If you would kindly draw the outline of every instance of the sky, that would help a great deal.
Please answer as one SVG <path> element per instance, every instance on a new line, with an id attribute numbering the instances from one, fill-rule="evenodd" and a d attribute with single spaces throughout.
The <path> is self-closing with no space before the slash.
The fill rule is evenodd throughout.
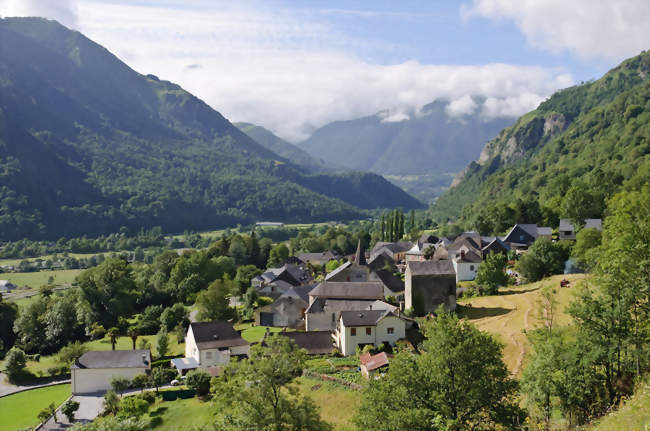
<path id="1" fill-rule="evenodd" d="M 623 60 L 650 48 L 650 0 L 401 0 L 295 1 L 271 0 L 0 0 L 0 16 L 44 16 L 77 30 L 104 46 L 137 71 L 175 82 L 202 99 L 232 121 L 245 121 L 261 125 L 293 143 L 300 143 L 317 128 L 333 121 L 353 119 L 381 112 L 383 121 L 401 121 L 418 114 L 423 106 L 439 98 L 449 99 L 448 116 L 453 117 L 478 111 L 483 118 L 515 117 L 530 111 L 556 90 L 599 77 Z M 481 96 L 486 101 L 479 105 L 472 96 Z"/>

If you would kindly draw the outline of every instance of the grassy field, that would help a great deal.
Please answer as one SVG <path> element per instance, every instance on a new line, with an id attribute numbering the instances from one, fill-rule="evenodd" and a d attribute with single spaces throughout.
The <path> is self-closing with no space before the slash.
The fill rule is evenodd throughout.
<path id="1" fill-rule="evenodd" d="M 0 431 L 13 431 L 30 427 L 36 426 L 39 422 L 37 415 L 43 408 L 47 407 L 50 403 L 54 403 L 57 407 L 69 397 L 71 391 L 70 384 L 64 384 L 60 385 L 52 386 L 27 391 L 0 398 Z"/>
<path id="2" fill-rule="evenodd" d="M 39 256 L 37 257 L 21 258 L 13 259 L 15 258 L 7 259 L 0 259 L 0 266 L 10 265 L 11 266 L 17 266 L 21 262 L 25 260 L 29 262 L 33 262 L 37 260 L 47 260 L 53 257 L 51 253 L 50 255 Z M 91 256 L 102 254 L 108 254 L 111 252 L 99 252 L 97 253 L 68 253 L 67 256 L 69 257 L 73 257 L 78 259 L 83 258 L 83 259 L 93 257 Z M 60 252 L 58 255 L 60 257 L 64 255 Z"/>
<path id="3" fill-rule="evenodd" d="M 586 428 L 589 431 L 607 431 L 611 430 L 630 431 L 645 431 L 650 430 L 650 381 L 647 381 L 638 387 L 633 397 L 618 410 L 597 421 Z"/>
<path id="4" fill-rule="evenodd" d="M 0 278 L 7 280 L 19 287 L 27 286 L 36 289 L 45 284 L 47 284 L 49 277 L 53 277 L 55 285 L 68 285 L 72 283 L 78 274 L 82 273 L 82 269 L 72 269 L 68 270 L 45 271 L 22 273 L 6 273 L 0 274 Z"/>
<path id="5" fill-rule="evenodd" d="M 571 302 L 576 285 L 586 277 L 580 273 L 573 275 L 558 275 L 537 282 L 516 287 L 502 289 L 500 295 L 462 299 L 458 302 L 458 313 L 478 326 L 482 330 L 495 334 L 504 344 L 504 360 L 515 377 L 520 375 L 529 346 L 524 331 L 539 327 L 538 313 L 541 288 L 546 286 L 557 287 L 558 315 L 556 324 L 563 325 L 570 323 L 570 318 L 564 311 L 567 305 Z M 559 283 L 564 277 L 571 281 L 571 288 L 559 288 Z"/>
<path id="6" fill-rule="evenodd" d="M 336 431 L 350 431 L 354 429 L 349 422 L 356 411 L 355 407 L 358 403 L 361 396 L 360 392 L 347 389 L 333 383 L 301 377 L 297 379 L 296 383 L 300 393 L 310 397 L 321 408 L 321 415 L 324 420 L 334 425 Z M 153 429 L 157 431 L 169 431 L 183 429 L 187 429 L 189 425 L 196 427 L 209 424 L 215 411 L 215 406 L 209 402 L 203 402 L 196 398 L 164 402 L 157 402 L 148 413 L 151 418 L 159 416 L 163 421 Z"/>
<path id="7" fill-rule="evenodd" d="M 32 361 L 27 361 L 27 370 L 38 377 L 47 377 L 49 374 L 47 369 L 58 365 L 56 361 L 56 354 L 46 356 L 42 356 L 38 362 Z M 102 339 L 90 341 L 83 344 L 90 350 L 111 350 L 110 338 L 106 337 Z M 166 356 L 172 356 L 184 354 L 184 343 L 179 344 L 174 336 L 169 336 L 169 351 Z M 128 350 L 132 349 L 132 342 L 131 338 L 125 336 L 118 338 L 116 345 L 116 350 Z M 155 341 L 156 335 L 139 336 L 136 345 L 137 348 L 142 338 L 147 339 L 151 344 L 152 353 L 155 357 L 155 349 L 156 345 Z"/>

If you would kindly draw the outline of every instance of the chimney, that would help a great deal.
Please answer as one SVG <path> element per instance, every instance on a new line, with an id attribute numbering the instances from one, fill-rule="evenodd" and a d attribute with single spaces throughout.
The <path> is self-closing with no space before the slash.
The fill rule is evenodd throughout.
<path id="1" fill-rule="evenodd" d="M 146 356 L 145 354 L 142 354 L 142 361 L 145 365 L 147 363 Z"/>

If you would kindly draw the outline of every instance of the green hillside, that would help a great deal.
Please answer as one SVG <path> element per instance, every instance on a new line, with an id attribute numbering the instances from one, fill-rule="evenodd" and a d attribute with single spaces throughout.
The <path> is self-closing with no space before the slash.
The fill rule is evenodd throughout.
<path id="1" fill-rule="evenodd" d="M 5 18 L 0 21 L 0 195 L 0 238 L 7 240 L 23 238 L 54 238 L 115 232 L 123 227 L 130 231 L 161 225 L 165 231 L 201 230 L 265 219 L 300 222 L 364 217 L 363 209 L 386 207 L 419 207 L 419 202 L 381 177 L 373 174 L 360 174 L 356 177 L 320 175 L 318 184 L 298 167 L 255 142 L 209 106 L 177 85 L 154 76 L 138 74 L 101 46 L 53 21 L 36 18 Z M 375 194 L 369 195 L 359 178 L 372 183 Z"/>
<path id="2" fill-rule="evenodd" d="M 243 122 L 233 123 L 239 129 L 253 139 L 253 140 L 267 149 L 297 165 L 311 172 L 330 172 L 336 170 L 322 160 L 313 157 L 305 151 L 295 145 L 288 142 L 274 134 L 266 128 L 249 123 Z"/>
<path id="3" fill-rule="evenodd" d="M 440 221 L 460 219 L 465 224 L 486 233 L 502 231 L 514 222 L 540 222 L 556 227 L 559 217 L 581 218 L 602 216 L 607 198 L 620 189 L 634 189 L 650 180 L 650 52 L 644 52 L 639 56 L 629 59 L 610 71 L 601 79 L 566 89 L 555 94 L 533 111 L 523 116 L 511 127 L 505 129 L 484 148 L 479 160 L 470 164 L 448 192 L 442 196 L 430 210 L 434 218 Z"/>

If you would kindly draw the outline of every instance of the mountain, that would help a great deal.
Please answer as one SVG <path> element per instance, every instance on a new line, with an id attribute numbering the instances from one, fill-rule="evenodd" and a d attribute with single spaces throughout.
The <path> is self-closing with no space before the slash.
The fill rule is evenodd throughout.
<path id="1" fill-rule="evenodd" d="M 455 180 L 449 191 L 438 200 L 431 210 L 433 218 L 442 221 L 459 218 L 467 224 L 486 233 L 503 231 L 504 225 L 514 222 L 541 222 L 555 227 L 559 217 L 599 217 L 603 215 L 606 198 L 621 190 L 635 189 L 650 180 L 650 52 L 645 52 L 627 60 L 596 81 L 560 90 L 534 110 L 523 116 L 486 145 L 477 161 L 471 162 Z"/>
<path id="2" fill-rule="evenodd" d="M 385 111 L 372 116 L 346 121 L 336 121 L 316 130 L 300 147 L 314 156 L 351 169 L 368 170 L 382 174 L 421 199 L 431 201 L 449 186 L 455 173 L 463 169 L 469 162 L 477 157 L 485 143 L 505 127 L 511 125 L 514 119 L 506 118 L 485 119 L 481 114 L 483 99 L 475 97 L 469 102 L 474 105 L 473 112 L 456 116 L 450 116 L 450 101 L 437 100 L 427 105 L 419 113 L 411 113 L 407 119 L 397 118 L 395 122 Z"/>
<path id="3" fill-rule="evenodd" d="M 286 159 L 295 165 L 303 168 L 311 172 L 331 172 L 337 170 L 320 159 L 315 158 L 299 147 L 284 140 L 274 134 L 266 128 L 249 123 L 243 122 L 233 123 L 236 127 L 265 148 Z"/>
<path id="4" fill-rule="evenodd" d="M 53 238 L 114 232 L 122 228 L 132 232 L 143 227 L 160 226 L 166 231 L 198 230 L 268 219 L 287 221 L 310 221 L 365 217 L 364 209 L 383 207 L 419 207 L 419 202 L 378 175 L 365 173 L 314 176 L 302 173 L 299 167 L 261 146 L 202 101 L 175 84 L 135 72 L 107 50 L 79 33 L 68 29 L 56 22 L 38 18 L 6 18 L 0 20 L 0 238 L 7 240 L 23 238 Z"/>

